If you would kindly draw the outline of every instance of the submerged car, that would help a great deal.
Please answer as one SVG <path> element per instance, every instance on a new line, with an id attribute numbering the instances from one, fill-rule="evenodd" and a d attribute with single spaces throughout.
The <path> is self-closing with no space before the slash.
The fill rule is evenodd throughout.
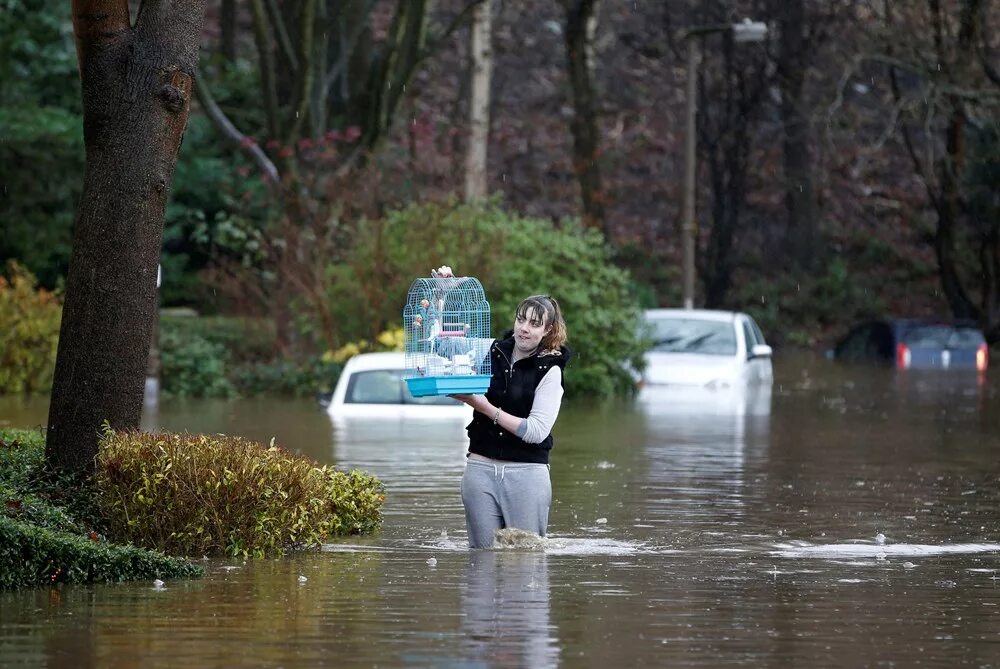
<path id="1" fill-rule="evenodd" d="M 718 387 L 772 382 L 772 349 L 766 343 L 760 329 L 752 317 L 745 313 L 715 310 L 673 309 L 652 309 L 645 312 L 645 334 L 653 344 L 645 355 L 646 368 L 642 377 L 642 385 L 680 385 Z"/>
<path id="2" fill-rule="evenodd" d="M 414 397 L 409 391 L 404 379 L 406 375 L 405 354 L 401 352 L 359 353 L 349 359 L 342 372 L 326 410 L 332 417 L 365 418 L 390 420 L 436 418 L 448 418 L 471 419 L 473 409 L 452 398 L 445 396 Z"/>
<path id="3" fill-rule="evenodd" d="M 988 346 L 981 330 L 971 321 L 951 321 L 920 319 L 893 319 L 868 321 L 855 326 L 838 342 L 833 352 L 834 359 L 850 362 L 875 362 L 894 366 L 898 369 L 963 369 L 983 372 L 987 369 L 989 361 Z"/>

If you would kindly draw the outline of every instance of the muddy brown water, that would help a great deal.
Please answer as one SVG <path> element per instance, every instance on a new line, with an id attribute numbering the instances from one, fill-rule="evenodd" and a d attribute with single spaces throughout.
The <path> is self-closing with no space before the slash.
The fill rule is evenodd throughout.
<path id="1" fill-rule="evenodd" d="M 1000 666 L 1000 396 L 992 376 L 899 374 L 891 370 L 839 366 L 809 355 L 779 357 L 772 391 L 655 391 L 630 402 L 605 405 L 567 403 L 558 422 L 552 468 L 554 500 L 548 541 L 491 551 L 468 551 L 458 490 L 465 443 L 461 423 L 333 422 L 311 401 L 163 402 L 145 417 L 149 428 L 230 433 L 278 442 L 325 462 L 368 470 L 384 478 L 388 493 L 384 530 L 376 536 L 340 540 L 319 551 L 260 561 L 206 560 L 207 577 L 189 581 L 62 587 L 0 594 L 0 666 L 91 667 L 564 667 L 659 666 L 684 667 Z M 0 399 L 0 422 L 25 427 L 45 421 L 45 404 Z"/>

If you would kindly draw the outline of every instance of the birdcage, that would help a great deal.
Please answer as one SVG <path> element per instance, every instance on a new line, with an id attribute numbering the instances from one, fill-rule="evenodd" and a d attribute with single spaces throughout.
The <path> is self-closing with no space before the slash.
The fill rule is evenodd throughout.
<path id="1" fill-rule="evenodd" d="M 484 393 L 488 389 L 491 373 L 489 348 L 492 341 L 491 332 L 490 307 L 481 284 L 475 277 L 448 277 L 417 278 L 409 289 L 403 315 L 406 380 L 410 393 L 416 397 L 439 395 Z"/>

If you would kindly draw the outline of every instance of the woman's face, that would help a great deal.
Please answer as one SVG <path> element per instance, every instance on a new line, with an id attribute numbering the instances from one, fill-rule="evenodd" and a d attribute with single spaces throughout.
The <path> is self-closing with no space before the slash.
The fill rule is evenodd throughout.
<path id="1" fill-rule="evenodd" d="M 522 353 L 531 354 L 538 348 L 544 335 L 548 332 L 549 328 L 544 321 L 544 312 L 529 306 L 523 314 L 516 315 L 514 325 L 515 345 Z"/>

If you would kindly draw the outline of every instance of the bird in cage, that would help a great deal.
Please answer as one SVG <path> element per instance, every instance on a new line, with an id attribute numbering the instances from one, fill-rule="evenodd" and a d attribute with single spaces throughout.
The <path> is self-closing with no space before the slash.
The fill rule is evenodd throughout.
<path id="1" fill-rule="evenodd" d="M 457 277 L 448 265 L 431 270 L 431 277 L 417 279 L 411 286 L 404 309 L 404 329 L 406 336 L 407 370 L 410 378 L 424 377 L 421 384 L 409 384 L 411 392 L 415 396 L 448 394 L 464 392 L 482 393 L 488 388 L 490 360 L 487 354 L 492 339 L 490 329 L 490 308 L 481 284 L 473 277 Z"/>

